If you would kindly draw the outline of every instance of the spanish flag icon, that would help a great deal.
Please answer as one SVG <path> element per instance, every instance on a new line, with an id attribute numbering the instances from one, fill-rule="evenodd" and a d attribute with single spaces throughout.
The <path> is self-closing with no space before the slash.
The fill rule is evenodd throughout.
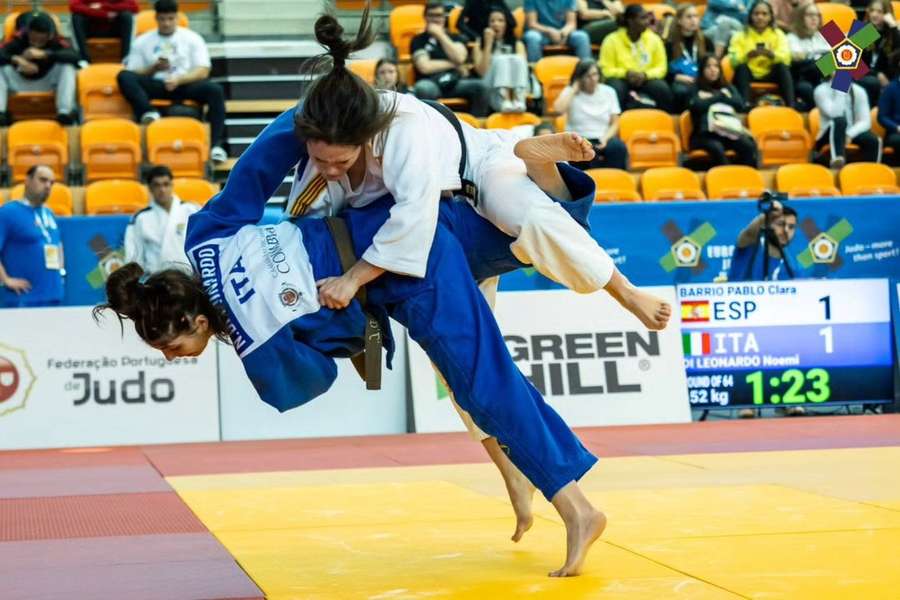
<path id="1" fill-rule="evenodd" d="M 699 301 L 681 301 L 681 318 L 682 322 L 708 322 L 710 319 L 710 308 L 709 301 L 703 300 Z"/>

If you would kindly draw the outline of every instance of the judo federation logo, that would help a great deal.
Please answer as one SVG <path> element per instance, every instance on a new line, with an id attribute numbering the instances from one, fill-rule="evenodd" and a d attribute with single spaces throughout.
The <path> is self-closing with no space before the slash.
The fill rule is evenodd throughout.
<path id="1" fill-rule="evenodd" d="M 830 21 L 822 28 L 820 32 L 831 48 L 831 52 L 820 57 L 815 63 L 824 76 L 834 75 L 831 85 L 833 89 L 844 92 L 848 92 L 852 82 L 861 78 L 869 72 L 868 66 L 861 59 L 862 51 L 876 41 L 880 36 L 877 30 L 871 23 L 864 26 L 861 22 L 854 20 L 848 33 L 843 32 L 834 21 Z"/>
<path id="2" fill-rule="evenodd" d="M 0 417 L 25 407 L 29 395 L 36 380 L 34 373 L 23 351 L 0 344 Z"/>
<path id="3" fill-rule="evenodd" d="M 717 233 L 711 224 L 706 222 L 696 228 L 686 236 L 674 222 L 670 221 L 663 228 L 663 233 L 672 243 L 670 251 L 660 258 L 659 264 L 667 273 L 679 268 L 688 268 L 702 270 L 706 266 L 702 264 L 702 249 Z"/>
<path id="4" fill-rule="evenodd" d="M 829 265 L 832 270 L 839 268 L 844 263 L 838 253 L 840 243 L 853 232 L 853 227 L 847 219 L 841 218 L 825 231 L 820 231 L 812 219 L 807 219 L 801 224 L 801 228 L 809 242 L 804 250 L 797 255 L 797 262 L 802 268 L 807 269 L 815 265 Z"/>
<path id="5" fill-rule="evenodd" d="M 295 288 L 286 283 L 283 284 L 281 292 L 279 294 L 279 299 L 283 306 L 288 307 L 292 307 L 296 305 L 300 299 L 301 293 Z"/>

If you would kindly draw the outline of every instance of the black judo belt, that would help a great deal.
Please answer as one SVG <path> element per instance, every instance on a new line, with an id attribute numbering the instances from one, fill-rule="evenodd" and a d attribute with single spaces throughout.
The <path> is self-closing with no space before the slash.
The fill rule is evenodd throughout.
<path id="1" fill-rule="evenodd" d="M 461 155 L 458 172 L 462 187 L 458 190 L 451 190 L 457 194 L 464 197 L 470 201 L 472 205 L 477 207 L 478 203 L 478 189 L 475 183 L 465 178 L 465 171 L 467 164 L 467 149 L 463 132 L 462 127 L 456 115 L 446 106 L 438 102 L 431 100 L 421 100 L 430 106 L 447 119 L 456 132 L 458 136 L 461 148 Z"/>
<path id="2" fill-rule="evenodd" d="M 382 352 L 383 341 L 380 323 L 367 308 L 367 295 L 365 286 L 361 286 L 355 297 L 361 305 L 366 321 L 364 340 L 364 350 L 351 357 L 351 361 L 356 370 L 364 381 L 368 390 L 381 390 Z M 351 238 L 345 222 L 341 217 L 327 217 L 325 220 L 333 238 L 337 249 L 343 272 L 346 273 L 357 261 Z"/>

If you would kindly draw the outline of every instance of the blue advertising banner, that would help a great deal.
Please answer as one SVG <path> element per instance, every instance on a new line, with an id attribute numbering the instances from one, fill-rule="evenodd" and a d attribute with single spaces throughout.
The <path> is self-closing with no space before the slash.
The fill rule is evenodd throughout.
<path id="1" fill-rule="evenodd" d="M 592 234 L 607 251 L 625 275 L 637 285 L 662 285 L 722 281 L 727 274 L 738 234 L 757 214 L 757 203 L 745 201 L 717 201 L 713 202 L 677 202 L 598 205 L 592 208 L 590 219 Z M 796 278 L 900 278 L 900 197 L 866 197 L 831 199 L 799 199 L 788 202 L 799 214 L 798 232 L 785 251 L 797 269 Z M 560 286 L 529 269 L 502 276 L 500 291 L 556 289 Z"/>
<path id="2" fill-rule="evenodd" d="M 114 216 L 100 216 L 59 218 L 58 221 L 64 249 L 67 274 L 64 301 L 64 305 L 88 305 L 100 303 L 105 297 L 103 288 L 107 275 L 123 264 L 124 256 L 122 249 L 125 229 L 131 216 Z"/>

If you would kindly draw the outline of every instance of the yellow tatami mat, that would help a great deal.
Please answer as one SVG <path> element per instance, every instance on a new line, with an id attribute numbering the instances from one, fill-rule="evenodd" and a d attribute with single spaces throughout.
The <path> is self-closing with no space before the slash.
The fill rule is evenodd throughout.
<path id="1" fill-rule="evenodd" d="M 564 559 L 565 532 L 551 505 L 536 496 L 534 527 L 518 545 L 509 540 L 514 521 L 499 474 L 488 464 L 257 473 L 172 477 L 168 481 L 270 599 L 394 598 L 546 598 L 585 599 L 756 598 L 868 600 L 900 598 L 900 447 L 858 449 L 603 458 L 582 483 L 587 494 L 609 517 L 609 528 L 593 549 L 581 577 L 558 581 L 545 576 Z"/>

